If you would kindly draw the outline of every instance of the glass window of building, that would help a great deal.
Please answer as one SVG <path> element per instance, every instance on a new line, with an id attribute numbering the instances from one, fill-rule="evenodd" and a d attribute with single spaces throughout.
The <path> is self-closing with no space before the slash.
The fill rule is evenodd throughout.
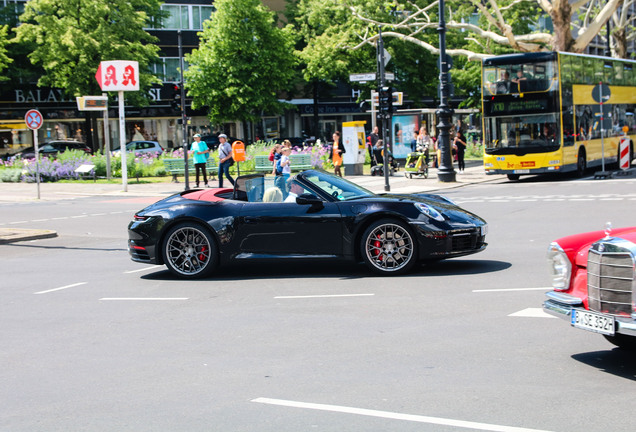
<path id="1" fill-rule="evenodd" d="M 163 11 L 167 12 L 169 16 L 163 19 L 163 22 L 160 28 L 173 30 L 182 29 L 199 30 L 203 29 L 203 22 L 208 19 L 209 19 L 214 10 L 214 6 L 192 5 L 183 5 L 165 4 L 161 6 Z"/>

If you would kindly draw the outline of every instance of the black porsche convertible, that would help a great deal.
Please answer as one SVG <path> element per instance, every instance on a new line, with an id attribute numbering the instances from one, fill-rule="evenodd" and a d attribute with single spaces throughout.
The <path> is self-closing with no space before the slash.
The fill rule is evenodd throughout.
<path id="1" fill-rule="evenodd" d="M 182 278 L 197 278 L 211 274 L 219 265 L 238 260 L 290 258 L 335 258 L 362 261 L 374 272 L 385 275 L 401 274 L 412 268 L 416 262 L 434 261 L 476 253 L 486 249 L 487 223 L 481 218 L 463 209 L 444 197 L 430 194 L 375 194 L 347 180 L 319 170 L 306 170 L 284 181 L 282 176 L 277 177 L 254 174 L 237 177 L 233 189 L 210 189 L 186 191 L 164 199 L 136 213 L 128 228 L 129 236 L 128 248 L 133 261 L 156 264 L 165 264 L 172 273 Z"/>

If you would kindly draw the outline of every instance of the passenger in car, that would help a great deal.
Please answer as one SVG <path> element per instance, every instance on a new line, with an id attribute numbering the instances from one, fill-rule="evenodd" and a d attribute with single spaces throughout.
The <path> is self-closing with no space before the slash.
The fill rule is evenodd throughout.
<path id="1" fill-rule="evenodd" d="M 263 202 L 282 202 L 283 200 L 283 196 L 281 190 L 277 187 L 271 187 L 267 189 L 266 189 L 263 195 Z"/>

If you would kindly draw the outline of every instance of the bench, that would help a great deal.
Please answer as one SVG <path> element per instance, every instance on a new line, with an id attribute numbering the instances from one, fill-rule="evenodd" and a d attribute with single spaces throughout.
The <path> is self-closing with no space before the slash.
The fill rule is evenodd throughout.
<path id="1" fill-rule="evenodd" d="M 163 161 L 166 171 L 173 176 L 173 182 L 178 183 L 177 175 L 185 175 L 185 162 L 183 158 L 174 159 L 164 158 Z M 218 170 L 218 165 L 214 157 L 210 156 L 206 163 L 206 170 L 208 177 L 213 178 L 215 177 Z M 189 158 L 188 163 L 188 172 L 194 175 L 196 171 L 193 160 Z"/>
<path id="2" fill-rule="evenodd" d="M 311 169 L 313 168 L 311 158 L 311 154 L 291 154 L 290 159 L 291 171 L 301 171 Z"/>
<path id="3" fill-rule="evenodd" d="M 91 164 L 83 164 L 79 166 L 73 171 L 77 174 L 78 174 L 79 178 L 84 178 L 88 175 L 92 176 L 93 180 L 96 181 L 95 173 L 94 168 L 95 170 L 95 165 Z"/>
<path id="4" fill-rule="evenodd" d="M 254 161 L 255 159 L 254 171 L 257 172 L 272 173 L 273 169 L 273 162 L 269 161 L 269 155 L 256 155 Z"/>

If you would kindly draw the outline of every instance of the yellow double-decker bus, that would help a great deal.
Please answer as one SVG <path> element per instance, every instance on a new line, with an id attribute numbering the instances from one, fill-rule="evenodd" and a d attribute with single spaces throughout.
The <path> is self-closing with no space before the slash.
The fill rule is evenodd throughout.
<path id="1" fill-rule="evenodd" d="M 484 167 L 488 174 L 505 174 L 513 181 L 524 175 L 575 171 L 582 176 L 588 167 L 600 167 L 603 163 L 614 164 L 618 163 L 619 143 L 622 137 L 627 137 L 632 161 L 636 127 L 634 113 L 636 109 L 636 61 L 558 52 L 540 52 L 497 56 L 484 59 L 482 63 L 482 102 L 484 142 Z"/>

